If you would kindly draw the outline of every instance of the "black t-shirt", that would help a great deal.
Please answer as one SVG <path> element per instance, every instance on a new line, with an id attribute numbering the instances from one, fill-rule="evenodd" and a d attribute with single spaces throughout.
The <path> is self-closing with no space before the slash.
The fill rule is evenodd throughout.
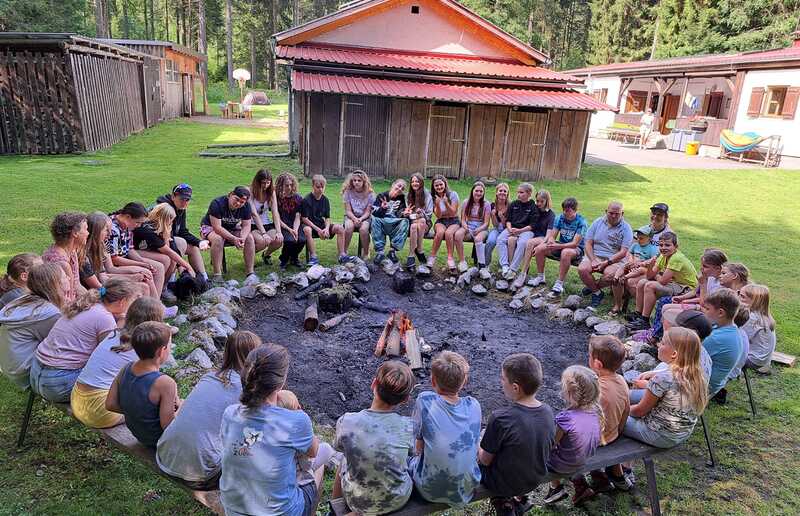
<path id="1" fill-rule="evenodd" d="M 524 203 L 520 201 L 516 200 L 509 205 L 507 216 L 507 222 L 510 223 L 512 228 L 518 229 L 527 226 L 533 227 L 538 217 L 538 210 L 533 200 Z"/>
<path id="2" fill-rule="evenodd" d="M 542 211 L 537 208 L 537 217 L 532 227 L 533 229 L 534 237 L 542 237 L 546 236 L 547 231 L 553 227 L 555 216 L 553 210 Z"/>
<path id="3" fill-rule="evenodd" d="M 133 231 L 133 235 L 134 249 L 139 250 L 143 250 L 156 251 L 164 246 L 166 242 L 155 230 L 155 226 L 153 222 L 145 222 Z"/>
<path id="4" fill-rule="evenodd" d="M 324 229 L 325 225 L 325 219 L 330 219 L 330 206 L 328 198 L 323 195 L 318 200 L 314 197 L 313 193 L 309 193 L 303 200 L 301 208 L 301 216 L 307 218 L 316 226 L 321 229 Z"/>
<path id="5" fill-rule="evenodd" d="M 210 216 L 220 219 L 222 227 L 230 232 L 239 229 L 239 224 L 243 221 L 249 221 L 252 216 L 250 202 L 246 203 L 240 208 L 233 210 L 230 207 L 228 201 L 228 195 L 213 199 L 210 204 L 207 212 L 200 224 L 210 226 Z"/>
<path id="6" fill-rule="evenodd" d="M 488 466 L 481 466 L 482 476 L 481 482 L 495 495 L 503 497 L 517 496 L 528 493 L 538 486 L 547 476 L 547 469 L 546 465 L 556 433 L 552 409 L 546 404 L 533 408 L 514 403 L 510 406 L 495 410 L 490 417 L 480 445 L 485 451 L 494 455 L 494 461 Z"/>
<path id="7" fill-rule="evenodd" d="M 400 195 L 392 200 L 389 196 L 389 190 L 378 195 L 373 205 L 373 210 L 372 215 L 377 218 L 403 218 L 403 211 L 407 208 L 405 195 Z M 388 201 L 388 207 L 384 209 L 381 206 L 383 201 Z"/>

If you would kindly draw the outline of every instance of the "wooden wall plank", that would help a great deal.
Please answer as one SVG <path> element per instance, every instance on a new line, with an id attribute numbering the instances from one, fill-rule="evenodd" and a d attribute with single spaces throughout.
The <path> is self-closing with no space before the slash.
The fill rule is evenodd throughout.
<path id="1" fill-rule="evenodd" d="M 554 177 L 558 159 L 559 149 L 559 136 L 563 111 L 557 110 L 551 110 L 549 113 L 549 118 L 546 136 L 545 137 L 545 144 L 544 155 L 540 175 L 541 179 L 548 179 Z"/>

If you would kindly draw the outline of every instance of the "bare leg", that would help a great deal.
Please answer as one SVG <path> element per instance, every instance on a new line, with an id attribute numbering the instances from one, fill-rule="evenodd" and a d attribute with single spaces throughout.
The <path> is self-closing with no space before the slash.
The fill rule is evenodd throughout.
<path id="1" fill-rule="evenodd" d="M 448 256 L 448 260 L 453 259 L 454 247 L 454 238 L 456 231 L 458 231 L 459 227 L 455 225 L 450 225 L 447 229 L 445 233 L 445 242 Z"/>
<path id="2" fill-rule="evenodd" d="M 509 259 L 509 263 L 513 262 L 513 257 L 515 253 L 516 249 L 516 244 L 519 237 L 513 236 L 508 236 L 507 246 Z"/>
<path id="3" fill-rule="evenodd" d="M 243 249 L 243 255 L 245 267 L 245 274 L 248 275 L 254 273 L 254 262 L 256 249 L 254 239 L 252 233 L 247 236 Z"/>
<path id="4" fill-rule="evenodd" d="M 644 295 L 642 311 L 642 315 L 649 318 L 652 312 L 658 298 L 658 290 L 661 285 L 656 281 L 648 281 L 644 287 Z"/>
<path id="5" fill-rule="evenodd" d="M 534 253 L 536 259 L 537 273 L 539 274 L 543 274 L 545 269 L 546 258 L 549 253 L 545 245 L 540 245 L 535 248 Z"/>
<path id="6" fill-rule="evenodd" d="M 594 292 L 600 289 L 593 276 L 592 269 L 592 263 L 588 258 L 584 258 L 581 262 L 578 267 L 578 272 L 580 277 L 584 284 Z"/>
<path id="7" fill-rule="evenodd" d="M 304 234 L 306 239 L 306 243 L 309 251 L 310 256 L 313 257 L 317 255 L 316 250 L 316 244 L 312 235 L 312 228 L 308 226 L 303 226 L 302 230 Z"/>
<path id="8" fill-rule="evenodd" d="M 467 231 L 463 227 L 459 227 L 455 232 L 453 236 L 453 239 L 455 250 L 458 256 L 459 262 L 464 260 L 464 241 Z"/>
<path id="9" fill-rule="evenodd" d="M 560 256 L 559 269 L 559 280 L 563 282 L 570 268 L 572 261 L 577 254 L 577 251 L 574 249 L 563 249 Z"/>
<path id="10" fill-rule="evenodd" d="M 642 278 L 637 282 L 636 291 L 636 308 L 637 312 L 641 314 L 643 313 L 644 299 L 644 294 L 645 286 L 648 281 L 646 278 Z"/>
<path id="11" fill-rule="evenodd" d="M 335 224 L 331 226 L 331 233 L 336 236 L 336 241 L 338 253 L 339 256 L 343 256 L 346 255 L 345 236 L 345 228 L 339 225 Z M 352 230 L 351 235 L 352 237 Z"/>
<path id="12" fill-rule="evenodd" d="M 343 225 L 344 233 L 344 249 L 348 251 L 351 241 L 355 228 L 355 224 L 350 218 L 346 218 L 344 222 L 344 227 Z"/>
<path id="13" fill-rule="evenodd" d="M 366 260 L 369 256 L 370 239 L 371 237 L 370 227 L 371 223 L 370 220 L 365 220 L 360 223 L 358 230 L 361 238 L 362 253 L 362 258 Z"/>
<path id="14" fill-rule="evenodd" d="M 221 275 L 222 261 L 225 241 L 224 238 L 214 232 L 208 234 L 211 251 L 211 258 L 213 273 L 215 275 Z"/>
<path id="15" fill-rule="evenodd" d="M 444 225 L 437 223 L 434 227 L 435 232 L 434 235 L 431 252 L 431 256 L 435 257 L 437 254 L 441 245 L 442 241 L 445 237 L 446 229 Z"/>

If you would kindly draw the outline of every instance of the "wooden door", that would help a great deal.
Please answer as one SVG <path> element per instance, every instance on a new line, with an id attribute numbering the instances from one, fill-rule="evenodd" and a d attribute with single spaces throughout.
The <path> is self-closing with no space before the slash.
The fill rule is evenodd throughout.
<path id="1" fill-rule="evenodd" d="M 680 95 L 666 95 L 664 99 L 664 104 L 662 110 L 662 116 L 660 117 L 659 132 L 664 135 L 668 134 L 672 131 L 666 127 L 667 123 L 671 120 L 676 120 L 680 104 Z"/>
<path id="2" fill-rule="evenodd" d="M 388 98 L 368 96 L 346 96 L 343 100 L 342 162 L 340 171 L 340 175 L 345 175 L 357 169 L 364 170 L 370 176 L 384 177 L 387 173 L 387 137 L 390 103 Z"/>
<path id="3" fill-rule="evenodd" d="M 183 116 L 191 116 L 192 112 L 193 97 L 192 80 L 191 76 L 187 74 L 182 74 L 181 77 L 183 93 Z"/>
<path id="4" fill-rule="evenodd" d="M 458 105 L 432 105 L 428 125 L 427 154 L 425 173 L 426 177 L 431 177 L 436 174 L 441 174 L 448 178 L 456 179 L 460 177 L 463 149 L 465 141 L 465 131 L 466 107 Z"/>
<path id="5" fill-rule="evenodd" d="M 147 115 L 146 126 L 151 127 L 158 123 L 162 118 L 162 109 L 161 78 L 160 61 L 156 59 L 146 58 L 143 65 L 144 91 L 146 110 Z"/>
<path id="6" fill-rule="evenodd" d="M 546 110 L 534 111 L 517 111 L 511 110 L 509 117 L 503 159 L 503 176 L 518 178 L 530 179 L 538 177 L 544 152 L 548 120 L 548 114 Z"/>

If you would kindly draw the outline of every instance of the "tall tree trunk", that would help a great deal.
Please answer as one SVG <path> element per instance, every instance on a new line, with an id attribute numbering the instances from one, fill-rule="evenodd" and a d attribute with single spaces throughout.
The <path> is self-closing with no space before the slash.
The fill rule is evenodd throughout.
<path id="1" fill-rule="evenodd" d="M 256 40 L 255 27 L 252 27 L 249 34 L 250 60 L 251 85 L 255 84 L 257 80 L 257 70 L 256 47 Z"/>
<path id="2" fill-rule="evenodd" d="M 170 41 L 169 18 L 169 5 L 168 0 L 164 0 L 164 25 L 165 35 L 163 39 L 166 41 Z"/>
<path id="3" fill-rule="evenodd" d="M 292 26 L 296 26 L 300 24 L 300 0 L 293 0 L 292 8 Z"/>
<path id="4" fill-rule="evenodd" d="M 207 58 L 207 42 L 206 23 L 205 0 L 197 0 L 198 6 L 198 51 Z M 201 61 L 201 78 L 203 85 L 203 94 L 204 112 L 208 114 L 207 96 L 208 74 L 208 65 L 207 61 Z"/>
<path id="5" fill-rule="evenodd" d="M 226 0 L 225 27 L 226 25 L 226 47 L 227 73 L 228 85 L 231 90 L 234 88 L 234 80 L 232 75 L 233 69 L 233 46 L 232 5 L 232 0 Z"/>
<path id="6" fill-rule="evenodd" d="M 96 32 L 98 38 L 107 38 L 110 36 L 109 23 L 106 0 L 95 0 L 95 10 Z"/>
<path id="7" fill-rule="evenodd" d="M 144 24 L 144 39 L 150 39 L 149 28 L 150 23 L 147 2 L 147 0 L 143 0 Z"/>
<path id="8" fill-rule="evenodd" d="M 272 46 L 270 42 L 272 35 L 277 32 L 278 16 L 278 0 L 270 0 L 271 6 L 271 15 L 269 18 L 269 28 L 267 42 L 267 51 L 269 71 L 269 78 L 268 85 L 270 89 L 275 90 L 277 86 L 276 68 L 275 57 Z"/>
<path id="9" fill-rule="evenodd" d="M 656 50 L 657 46 L 660 17 L 657 15 L 656 17 L 652 42 L 651 50 L 649 60 L 655 59 Z"/>
<path id="10" fill-rule="evenodd" d="M 526 33 L 527 37 L 527 43 L 532 46 L 533 40 L 532 36 L 533 34 L 533 28 L 534 12 L 532 8 L 529 12 L 527 24 L 527 29 Z"/>
<path id="11" fill-rule="evenodd" d="M 192 33 L 193 34 L 192 26 L 193 28 L 193 4 L 192 0 L 188 0 L 187 20 L 185 30 L 185 36 L 186 46 L 189 48 L 194 48 Z"/>
<path id="12" fill-rule="evenodd" d="M 122 0 L 123 18 L 123 35 L 124 39 L 130 39 L 130 26 L 128 14 L 128 9 L 127 0 Z"/>

